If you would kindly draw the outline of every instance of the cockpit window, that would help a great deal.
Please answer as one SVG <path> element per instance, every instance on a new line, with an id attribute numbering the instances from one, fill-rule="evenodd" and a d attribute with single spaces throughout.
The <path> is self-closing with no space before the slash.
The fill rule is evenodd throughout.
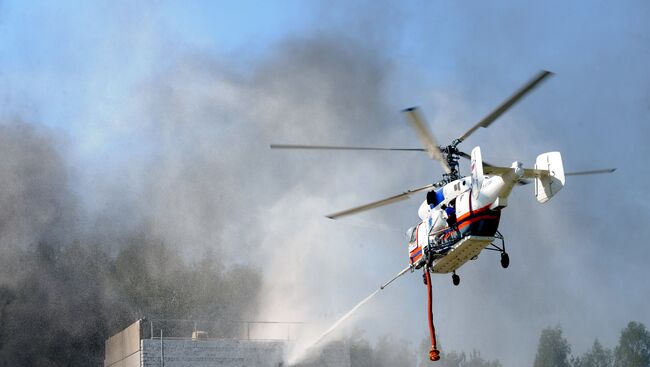
<path id="1" fill-rule="evenodd" d="M 407 233 L 409 238 L 409 243 L 412 243 L 416 241 L 416 227 L 411 227 L 408 231 Z"/>

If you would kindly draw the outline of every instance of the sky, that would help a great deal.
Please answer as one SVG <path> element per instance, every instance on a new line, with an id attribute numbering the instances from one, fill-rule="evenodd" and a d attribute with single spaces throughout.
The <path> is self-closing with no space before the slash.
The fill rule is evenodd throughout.
<path id="1" fill-rule="evenodd" d="M 509 270 L 500 269 L 497 256 L 486 254 L 461 269 L 461 286 L 453 287 L 447 275 L 434 278 L 435 317 L 444 348 L 459 350 L 479 349 L 486 358 L 498 358 L 506 367 L 531 364 L 542 327 L 561 325 L 576 354 L 587 350 L 596 336 L 605 346 L 615 346 L 620 331 L 630 319 L 650 325 L 648 276 L 650 203 L 644 199 L 650 170 L 647 163 L 650 103 L 650 24 L 650 6 L 644 1 L 605 2 L 419 1 L 400 2 L 211 2 L 30 2 L 0 1 L 0 118 L 41 127 L 57 137 L 71 171 L 70 185 L 83 201 L 84 228 L 110 238 L 114 229 L 145 222 L 166 238 L 181 244 L 189 257 L 218 242 L 221 255 L 233 263 L 251 263 L 264 269 L 266 307 L 259 318 L 309 321 L 324 328 L 404 266 L 407 260 L 404 232 L 417 221 L 417 209 L 424 196 L 354 217 L 331 222 L 322 215 L 430 183 L 442 173 L 425 155 L 406 153 L 290 152 L 269 151 L 269 143 L 337 144 L 418 147 L 418 140 L 398 112 L 405 107 L 420 105 L 440 143 L 460 135 L 541 68 L 556 74 L 489 128 L 479 130 L 462 145 L 466 152 L 480 143 L 485 161 L 506 165 L 517 159 L 530 167 L 539 153 L 559 150 L 567 171 L 617 166 L 615 175 L 569 178 L 563 191 L 548 204 L 537 204 L 530 187 L 517 188 L 502 216 L 501 228 L 512 260 Z M 383 292 L 347 324 L 374 337 L 388 333 L 417 344 L 426 336 L 425 291 L 418 274 L 411 274 Z"/>

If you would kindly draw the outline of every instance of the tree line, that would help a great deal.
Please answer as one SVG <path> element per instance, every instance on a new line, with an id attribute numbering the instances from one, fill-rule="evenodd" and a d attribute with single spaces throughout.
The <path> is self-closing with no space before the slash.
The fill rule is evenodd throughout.
<path id="1" fill-rule="evenodd" d="M 630 321 L 626 327 L 621 330 L 618 345 L 611 349 L 604 347 L 599 340 L 595 339 L 591 348 L 582 355 L 571 355 L 571 345 L 562 334 L 562 327 L 546 328 L 541 333 L 533 367 L 650 367 L 650 334 L 643 323 Z"/>
<path id="2" fill-rule="evenodd" d="M 631 321 L 621 330 L 618 345 L 611 349 L 604 347 L 599 340 L 595 339 L 591 348 L 581 355 L 572 355 L 570 344 L 562 334 L 561 326 L 545 328 L 541 332 L 536 354 L 533 363 L 533 367 L 650 367 L 650 333 L 642 323 Z M 350 347 L 351 367 L 387 367 L 391 366 L 444 367 L 501 367 L 502 363 L 498 359 L 491 360 L 485 359 L 477 349 L 468 353 L 463 351 L 447 351 L 443 349 L 440 361 L 431 363 L 426 357 L 430 346 L 427 338 L 423 339 L 419 347 L 415 348 L 408 342 L 388 336 L 382 336 L 373 346 L 361 333 L 348 338 L 347 342 Z"/>

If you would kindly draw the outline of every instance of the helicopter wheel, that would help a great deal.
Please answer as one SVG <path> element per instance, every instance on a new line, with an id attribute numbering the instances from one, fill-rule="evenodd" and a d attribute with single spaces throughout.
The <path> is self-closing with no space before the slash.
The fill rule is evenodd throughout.
<path id="1" fill-rule="evenodd" d="M 460 277 L 454 272 L 452 276 L 452 283 L 455 285 L 453 286 L 458 286 L 460 282 Z"/>
<path id="2" fill-rule="evenodd" d="M 509 257 L 509 256 L 505 251 L 501 253 L 501 260 L 500 258 L 501 265 L 504 269 L 507 268 L 508 268 L 510 262 Z"/>

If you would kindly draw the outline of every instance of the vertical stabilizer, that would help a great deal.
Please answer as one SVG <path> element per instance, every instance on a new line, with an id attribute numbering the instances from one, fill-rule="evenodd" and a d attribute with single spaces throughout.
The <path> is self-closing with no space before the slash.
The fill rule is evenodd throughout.
<path id="1" fill-rule="evenodd" d="M 481 189 L 484 176 L 483 169 L 482 157 L 480 147 L 476 146 L 471 152 L 471 163 L 472 185 L 472 190 L 474 199 L 477 199 Z"/>
<path id="2" fill-rule="evenodd" d="M 544 203 L 548 201 L 563 188 L 565 182 L 565 178 L 562 160 L 560 152 L 550 152 L 539 155 L 536 161 L 535 168 L 541 170 L 548 170 L 549 174 L 541 176 L 535 179 L 535 195 L 539 203 Z"/>

